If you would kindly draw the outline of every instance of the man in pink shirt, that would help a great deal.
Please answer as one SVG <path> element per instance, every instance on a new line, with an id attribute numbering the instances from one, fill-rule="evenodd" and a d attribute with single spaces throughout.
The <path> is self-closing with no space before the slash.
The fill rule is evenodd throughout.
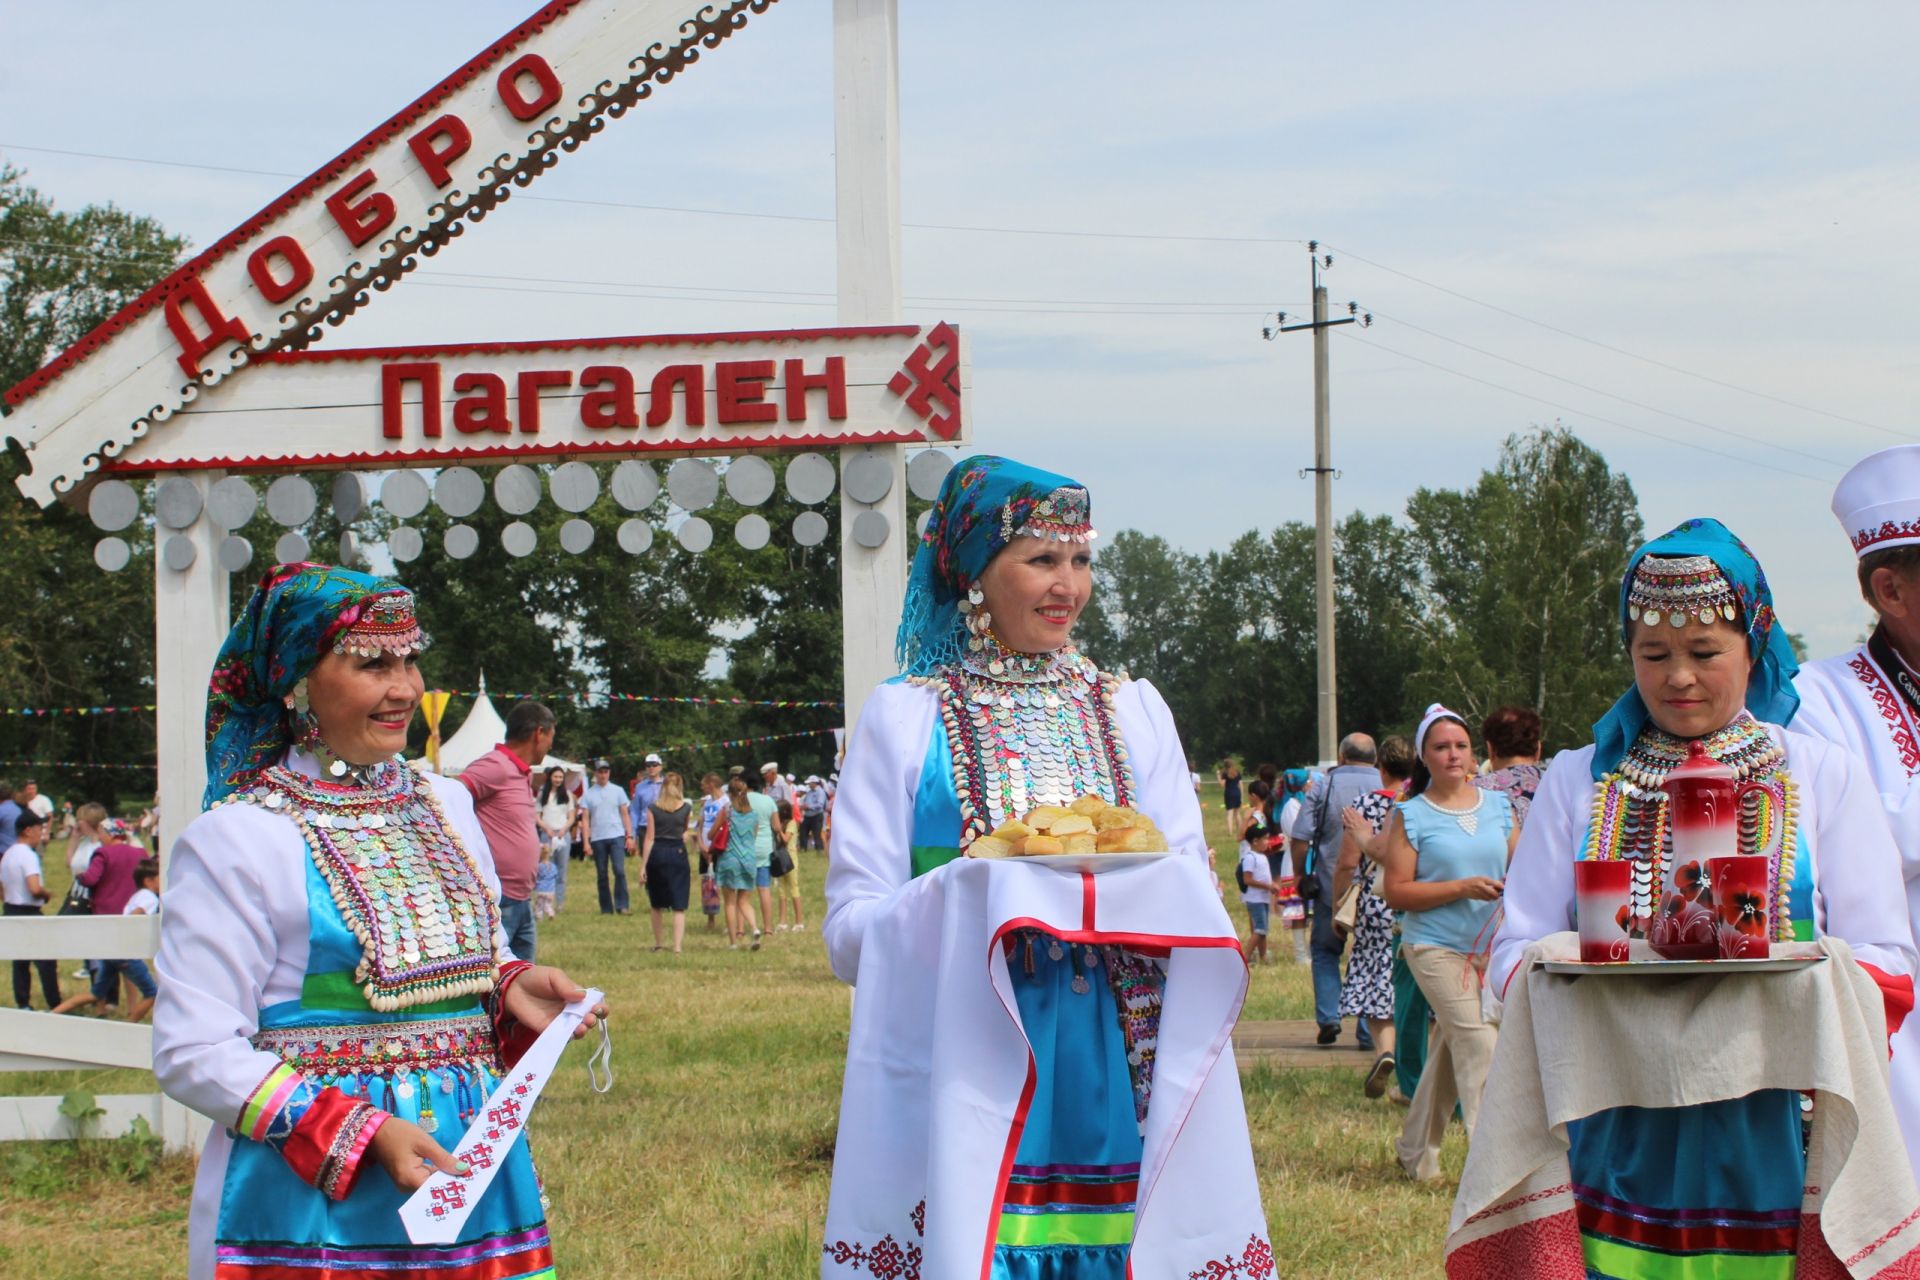
<path id="1" fill-rule="evenodd" d="M 93 852 L 88 866 L 75 878 L 91 891 L 91 913 L 100 916 L 120 916 L 138 888 L 134 873 L 141 861 L 149 856 L 147 850 L 135 842 L 125 822 L 114 818 L 104 825 L 106 841 Z"/>
<path id="2" fill-rule="evenodd" d="M 553 711 L 539 702 L 523 701 L 512 707 L 506 719 L 507 740 L 468 766 L 458 777 L 474 797 L 475 813 L 486 836 L 500 882 L 502 923 L 514 957 L 532 962 L 535 956 L 536 932 L 531 903 L 540 851 L 536 807 L 530 776 L 535 765 L 545 759 L 554 741 L 556 721 Z"/>

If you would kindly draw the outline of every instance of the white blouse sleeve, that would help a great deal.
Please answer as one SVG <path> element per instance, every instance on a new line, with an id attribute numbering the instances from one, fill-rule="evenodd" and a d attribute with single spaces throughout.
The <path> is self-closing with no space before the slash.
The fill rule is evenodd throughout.
<path id="1" fill-rule="evenodd" d="M 1544 936 L 1575 928 L 1575 898 L 1572 869 L 1590 817 L 1594 781 L 1591 775 L 1592 746 L 1560 753 L 1546 770 L 1532 802 L 1508 870 L 1503 893 L 1504 920 L 1493 942 L 1488 982 L 1496 996 L 1503 997 L 1528 945 Z"/>
<path id="2" fill-rule="evenodd" d="M 1812 837 L 1819 932 L 1846 940 L 1857 959 L 1893 977 L 1913 975 L 1916 961 L 1900 856 L 1889 829 L 1879 795 L 1863 767 L 1850 753 L 1797 731 L 1774 731 L 1786 741 L 1790 774 L 1812 799 L 1811 814 L 1816 824 Z"/>
<path id="3" fill-rule="evenodd" d="M 866 929 L 874 909 L 912 879 L 911 844 L 913 815 L 918 782 L 937 718 L 938 694 L 932 688 L 900 682 L 881 685 L 869 697 L 848 742 L 833 810 L 833 840 L 825 886 L 827 908 L 823 928 L 832 970 L 844 983 L 855 983 Z"/>
<path id="4" fill-rule="evenodd" d="M 1134 807 L 1153 820 L 1167 838 L 1170 850 L 1190 854 L 1205 860 L 1207 848 L 1202 811 L 1172 713 L 1157 689 L 1146 680 L 1129 680 L 1115 693 L 1115 712 L 1132 767 L 1136 795 Z"/>
<path id="5" fill-rule="evenodd" d="M 155 964 L 160 986 L 153 1013 L 153 1067 L 163 1092 L 224 1126 L 235 1127 L 254 1092 L 282 1064 L 278 1056 L 250 1045 L 262 1007 L 296 995 L 307 952 L 306 850 L 291 820 L 237 803 L 202 814 L 183 831 L 172 848 Z"/>

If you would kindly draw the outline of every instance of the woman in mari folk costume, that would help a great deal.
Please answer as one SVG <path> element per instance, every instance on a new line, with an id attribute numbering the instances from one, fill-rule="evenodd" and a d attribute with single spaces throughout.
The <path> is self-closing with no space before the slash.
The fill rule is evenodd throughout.
<path id="1" fill-rule="evenodd" d="M 206 808 L 173 845 L 157 963 L 163 982 L 154 1018 L 154 1071 L 165 1093 L 216 1121 L 198 1170 L 191 1213 L 189 1274 L 196 1279 L 390 1273 L 435 1280 L 504 1280 L 553 1274 L 540 1188 L 524 1140 L 515 1143 L 454 1244 L 413 1246 L 397 1211 L 434 1168 L 465 1173 L 447 1153 L 509 1066 L 569 1000 L 584 994 L 559 971 L 513 959 L 499 926 L 497 877 L 464 787 L 411 769 L 398 756 L 423 688 L 415 656 L 425 645 L 410 593 L 395 584 L 334 567 L 278 565 L 264 577 L 220 651 L 209 690 Z"/>
<path id="2" fill-rule="evenodd" d="M 1171 714 L 1152 686 L 1103 673 L 1072 646 L 1071 630 L 1090 593 L 1090 495 L 1077 482 L 999 457 L 965 459 L 948 474 L 915 561 L 898 641 L 906 675 L 872 693 L 849 745 L 838 795 L 825 933 L 835 974 L 857 986 L 822 1276 L 965 1276 L 1028 1280 L 1102 1280 L 1195 1273 L 1268 1277 L 1273 1268 L 1228 1037 L 1247 984 L 1236 936 L 1209 878 L 1199 806 Z M 1041 804 L 1065 804 L 1084 794 L 1138 809 L 1162 827 L 1173 855 L 1092 874 L 969 856 L 974 841 Z"/>
<path id="3" fill-rule="evenodd" d="M 1780 727 L 1794 715 L 1794 656 L 1776 617 L 1765 575 L 1747 548 L 1716 520 L 1691 520 L 1639 549 L 1622 583 L 1619 608 L 1636 682 L 1595 726 L 1595 744 L 1558 755 L 1534 798 L 1505 886 L 1505 923 L 1494 944 L 1489 984 L 1504 996 L 1532 941 L 1575 927 L 1574 861 L 1581 859 L 1653 858 L 1655 884 L 1662 884 L 1672 849 L 1663 781 L 1696 742 L 1743 780 L 1761 784 L 1741 800 L 1739 852 L 1770 857 L 1775 908 L 1767 925 L 1776 941 L 1840 937 L 1882 993 L 1889 1031 L 1912 1006 L 1913 948 L 1904 914 L 1899 862 L 1872 789 L 1855 760 L 1824 742 Z M 1569 1124 L 1573 1208 L 1589 1277 L 1788 1277 L 1799 1250 L 1806 1165 L 1799 1093 L 1764 1088 L 1745 1096 L 1680 1108 L 1621 1107 Z M 1686 1054 L 1685 1044 L 1621 1046 L 1624 1053 Z M 1768 1026 L 1756 1034 L 1791 1036 L 1791 1027 Z"/>

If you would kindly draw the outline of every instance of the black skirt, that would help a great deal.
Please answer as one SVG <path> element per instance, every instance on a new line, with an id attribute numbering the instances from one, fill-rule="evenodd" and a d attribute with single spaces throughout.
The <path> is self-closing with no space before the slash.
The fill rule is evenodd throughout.
<path id="1" fill-rule="evenodd" d="M 645 867 L 645 886 L 650 907 L 656 910 L 670 910 L 683 912 L 688 909 L 690 886 L 690 871 L 684 841 L 655 840 Z"/>

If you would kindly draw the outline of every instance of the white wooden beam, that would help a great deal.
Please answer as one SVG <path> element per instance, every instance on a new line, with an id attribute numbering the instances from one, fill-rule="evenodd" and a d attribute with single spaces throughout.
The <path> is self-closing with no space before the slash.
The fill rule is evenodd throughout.
<path id="1" fill-rule="evenodd" d="M 94 1101 L 104 1114 L 81 1126 L 59 1112 L 59 1097 L 24 1097 L 0 1098 L 0 1140 L 52 1140 L 84 1137 L 115 1138 L 128 1133 L 136 1118 L 145 1119 L 155 1135 L 161 1138 L 168 1150 L 199 1150 L 212 1122 L 162 1094 L 104 1095 Z"/>
<path id="2" fill-rule="evenodd" d="M 158 917 L 153 915 L 127 916 L 53 916 L 9 918 L 0 932 L 0 960 L 69 959 L 143 959 L 156 954 L 158 939 Z"/>
<path id="3" fill-rule="evenodd" d="M 902 317 L 900 218 L 897 0 L 834 0 L 835 131 L 838 313 L 841 324 L 891 324 Z M 907 517 L 904 449 L 896 444 L 871 449 L 893 468 L 894 482 L 887 497 L 872 506 L 853 500 L 841 486 L 841 542 L 845 724 L 851 729 L 870 690 L 896 672 L 892 651 L 912 547 Z M 889 537 L 877 548 L 860 547 L 853 537 L 854 521 L 865 511 L 878 511 L 889 523 Z M 845 464 L 864 450 L 842 449 L 843 481 Z"/>
<path id="4" fill-rule="evenodd" d="M 225 534 L 204 514 L 205 496 L 224 473 L 207 470 L 178 477 L 200 489 L 203 513 L 187 530 L 156 529 L 155 596 L 158 791 L 161 815 L 158 843 L 164 869 L 173 839 L 200 811 L 206 779 L 205 760 L 206 693 L 213 662 L 230 627 L 229 574 L 219 566 L 217 552 Z M 193 563 L 183 571 L 168 567 L 167 547 L 173 537 L 187 538 L 194 550 Z"/>
<path id="5" fill-rule="evenodd" d="M 55 1070 L 73 1067 L 152 1069 L 152 1029 L 146 1024 L 0 1008 L 0 1045 L 6 1046 L 6 1055 L 17 1070 Z"/>

